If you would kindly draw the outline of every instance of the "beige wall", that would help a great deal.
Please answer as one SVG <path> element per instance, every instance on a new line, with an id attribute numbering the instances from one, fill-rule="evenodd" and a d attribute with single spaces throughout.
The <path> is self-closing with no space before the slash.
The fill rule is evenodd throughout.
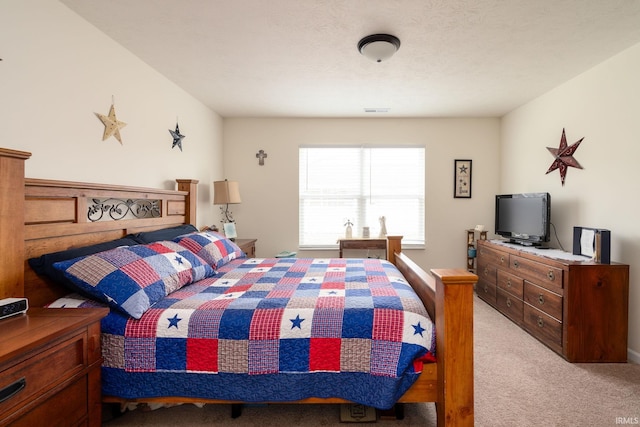
<path id="1" fill-rule="evenodd" d="M 502 161 L 500 187 L 503 192 L 526 191 L 549 191 L 552 198 L 552 221 L 556 227 L 560 241 L 567 251 L 572 251 L 572 231 L 574 226 L 596 227 L 610 229 L 612 237 L 611 252 L 612 260 L 630 264 L 629 342 L 630 358 L 640 363 L 640 312 L 636 309 L 640 301 L 640 230 L 637 211 L 640 207 L 638 195 L 640 145 L 640 43 L 591 69 L 505 116 L 502 121 L 501 152 Z M 566 131 L 568 145 L 585 137 L 574 156 L 585 169 L 568 168 L 564 188 L 561 184 L 558 171 L 544 175 L 554 159 L 545 147 L 558 147 L 563 127 Z"/>
<path id="2" fill-rule="evenodd" d="M 426 146 L 426 249 L 408 251 L 423 268 L 466 267 L 466 229 L 481 224 L 492 225 L 494 196 L 498 186 L 499 119 L 224 119 L 224 157 L 226 178 L 240 181 L 242 204 L 232 207 L 240 237 L 258 237 L 257 256 L 272 256 L 283 250 L 298 251 L 298 147 L 302 144 L 418 144 Z M 453 159 L 473 159 L 472 199 L 453 199 Z M 332 252 L 299 251 L 299 256 L 338 256 L 337 250 Z M 259 166 L 255 155 L 262 148 L 268 155 L 263 166 Z M 387 221 L 388 234 L 394 234 L 394 223 Z"/>
<path id="3" fill-rule="evenodd" d="M 174 189 L 174 178 L 199 179 L 199 223 L 211 215 L 210 182 L 222 175 L 222 121 L 220 117 L 57 1 L 45 0 L 0 0 L 0 58 L 0 118 L 3 147 L 31 152 L 33 157 L 26 162 L 26 177 L 109 183 Z M 104 127 L 94 113 L 107 114 L 114 96 L 117 119 L 128 124 L 121 131 L 123 146 L 114 137 L 102 142 Z M 172 149 L 172 138 L 167 129 L 175 129 L 177 117 L 184 137 L 182 153 L 178 148 Z"/>

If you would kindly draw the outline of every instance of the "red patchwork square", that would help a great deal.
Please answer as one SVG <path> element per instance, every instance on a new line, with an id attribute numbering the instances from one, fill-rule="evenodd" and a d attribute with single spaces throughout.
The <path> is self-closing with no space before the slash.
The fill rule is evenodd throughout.
<path id="1" fill-rule="evenodd" d="M 339 372 L 341 367 L 340 363 L 341 347 L 341 338 L 311 338 L 310 342 L 309 365 L 310 371 L 330 371 Z"/>
<path id="2" fill-rule="evenodd" d="M 158 320 L 165 310 L 160 309 L 150 309 L 146 312 L 144 317 L 138 320 L 131 319 L 127 321 L 124 333 L 125 337 L 134 337 L 138 338 L 142 337 L 155 338 L 157 334 L 157 328 Z"/>
<path id="3" fill-rule="evenodd" d="M 205 339 L 189 338 L 187 341 L 187 370 L 191 371 L 208 372 L 218 372 L 218 339 Z"/>
<path id="4" fill-rule="evenodd" d="M 253 314 L 249 334 L 249 340 L 276 340 L 280 338 L 280 330 L 284 309 L 256 309 Z"/>
<path id="5" fill-rule="evenodd" d="M 171 249 L 163 244 L 159 242 L 154 242 L 156 243 L 151 243 L 147 245 L 148 247 L 158 253 L 168 253 L 175 252 L 175 248 Z"/>
<path id="6" fill-rule="evenodd" d="M 345 289 L 345 284 L 344 280 L 340 281 L 328 281 L 326 280 L 330 277 L 328 273 L 324 281 L 323 281 L 321 285 L 321 289 Z"/>
<path id="7" fill-rule="evenodd" d="M 393 309 L 382 309 L 376 308 L 374 310 L 373 331 L 372 338 L 375 340 L 398 342 L 402 342 L 403 332 L 403 324 L 404 319 L 402 311 Z"/>
<path id="8" fill-rule="evenodd" d="M 145 287 L 153 283 L 157 282 L 160 278 L 156 270 L 143 259 L 141 259 L 128 264 L 121 267 L 121 270 L 134 280 L 141 287 Z"/>

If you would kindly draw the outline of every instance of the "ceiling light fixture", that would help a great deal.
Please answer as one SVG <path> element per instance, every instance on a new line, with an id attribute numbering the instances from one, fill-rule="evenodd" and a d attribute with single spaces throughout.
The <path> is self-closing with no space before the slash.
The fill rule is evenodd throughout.
<path id="1" fill-rule="evenodd" d="M 373 34 L 375 35 L 370 35 L 363 38 L 358 42 L 358 49 L 361 54 L 371 60 L 377 62 L 382 62 L 392 57 L 395 52 L 399 49 L 401 43 L 397 37 L 387 34 Z"/>

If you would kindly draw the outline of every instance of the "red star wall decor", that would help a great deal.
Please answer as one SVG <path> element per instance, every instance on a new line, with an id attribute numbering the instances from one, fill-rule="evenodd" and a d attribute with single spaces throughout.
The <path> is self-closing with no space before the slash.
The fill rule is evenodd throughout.
<path id="1" fill-rule="evenodd" d="M 559 149 L 546 147 L 549 151 L 556 158 L 545 174 L 547 174 L 558 168 L 560 174 L 562 186 L 564 186 L 567 169 L 569 167 L 574 167 L 580 169 L 584 169 L 573 156 L 573 155 L 584 138 L 582 138 L 570 146 L 567 145 L 565 133 L 565 129 L 563 128 Z"/>

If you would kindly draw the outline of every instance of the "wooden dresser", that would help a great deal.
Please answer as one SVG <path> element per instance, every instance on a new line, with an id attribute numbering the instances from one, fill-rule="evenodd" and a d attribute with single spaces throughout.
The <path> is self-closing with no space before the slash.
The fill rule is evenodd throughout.
<path id="1" fill-rule="evenodd" d="M 478 241 L 477 263 L 479 280 L 476 287 L 477 295 L 554 351 L 571 362 L 627 362 L 629 266 L 617 263 L 601 264 L 588 261 L 569 261 L 544 256 L 521 249 L 514 245 L 506 245 L 485 241 Z"/>
<path id="2" fill-rule="evenodd" d="M 0 320 L 0 426 L 101 426 L 101 389 L 100 376 L 102 359 L 100 341 L 100 319 L 108 313 L 108 309 L 93 308 L 89 309 L 52 309 L 30 308 L 27 314 Z"/>

